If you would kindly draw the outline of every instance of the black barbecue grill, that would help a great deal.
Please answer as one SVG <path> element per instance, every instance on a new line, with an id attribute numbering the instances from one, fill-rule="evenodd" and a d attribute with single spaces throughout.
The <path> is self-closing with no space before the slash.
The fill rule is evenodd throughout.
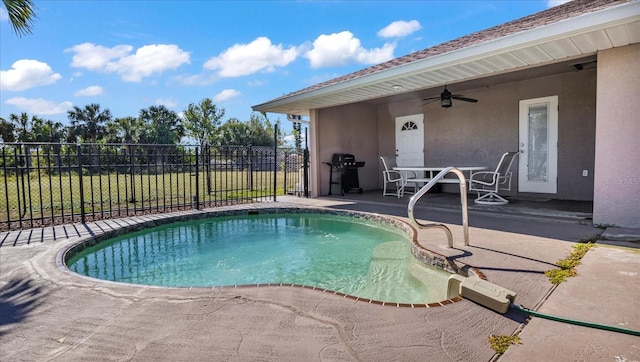
<path id="1" fill-rule="evenodd" d="M 356 190 L 361 194 L 363 189 L 359 187 L 358 168 L 363 167 L 366 162 L 356 162 L 354 155 L 350 154 L 337 153 L 333 154 L 331 162 L 323 162 L 330 167 L 330 178 L 329 191 L 328 195 L 332 195 L 332 189 L 333 185 L 340 185 L 341 194 L 347 193 L 352 190 Z M 333 179 L 337 176 L 337 180 Z"/>

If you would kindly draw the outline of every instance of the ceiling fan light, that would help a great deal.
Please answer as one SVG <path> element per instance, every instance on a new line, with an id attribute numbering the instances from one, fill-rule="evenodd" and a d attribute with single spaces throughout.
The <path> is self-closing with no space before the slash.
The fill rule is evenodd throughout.
<path id="1" fill-rule="evenodd" d="M 452 106 L 452 103 L 451 98 L 442 98 L 441 101 L 441 106 L 444 108 L 448 108 Z"/>

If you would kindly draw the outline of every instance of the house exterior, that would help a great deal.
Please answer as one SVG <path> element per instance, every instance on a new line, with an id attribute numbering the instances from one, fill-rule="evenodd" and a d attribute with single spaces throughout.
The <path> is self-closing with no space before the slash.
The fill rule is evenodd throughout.
<path id="1" fill-rule="evenodd" d="M 359 172 L 360 185 L 364 190 L 380 189 L 382 185 L 380 156 L 397 154 L 400 163 L 442 166 L 466 166 L 479 165 L 494 169 L 504 151 L 520 151 L 520 157 L 514 168 L 514 184 L 506 196 L 532 197 L 593 201 L 593 223 L 640 229 L 640 0 L 575 0 L 568 3 L 507 23 L 472 34 L 300 90 L 252 107 L 256 111 L 308 116 L 311 160 L 311 189 L 314 196 L 329 193 L 329 168 L 322 163 L 329 161 L 334 153 L 349 153 L 367 164 Z M 479 101 L 475 103 L 453 98 L 451 107 L 442 108 L 438 99 L 446 86 L 451 93 Z"/>

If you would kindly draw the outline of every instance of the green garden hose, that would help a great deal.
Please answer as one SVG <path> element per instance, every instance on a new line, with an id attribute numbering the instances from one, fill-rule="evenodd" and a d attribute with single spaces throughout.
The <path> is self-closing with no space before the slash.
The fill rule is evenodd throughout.
<path id="1" fill-rule="evenodd" d="M 640 331 L 619 327 L 599 324 L 571 319 L 555 316 L 535 311 L 512 303 L 511 302 L 510 307 L 525 314 L 538 317 L 561 322 L 582 326 L 599 329 L 633 335 L 640 336 Z"/>

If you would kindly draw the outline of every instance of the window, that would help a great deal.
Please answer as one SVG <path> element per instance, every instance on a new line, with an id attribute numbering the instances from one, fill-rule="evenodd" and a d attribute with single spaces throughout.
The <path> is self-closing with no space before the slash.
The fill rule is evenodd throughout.
<path id="1" fill-rule="evenodd" d="M 401 131 L 413 130 L 417 130 L 418 128 L 417 124 L 412 121 L 408 121 L 402 125 Z"/>

